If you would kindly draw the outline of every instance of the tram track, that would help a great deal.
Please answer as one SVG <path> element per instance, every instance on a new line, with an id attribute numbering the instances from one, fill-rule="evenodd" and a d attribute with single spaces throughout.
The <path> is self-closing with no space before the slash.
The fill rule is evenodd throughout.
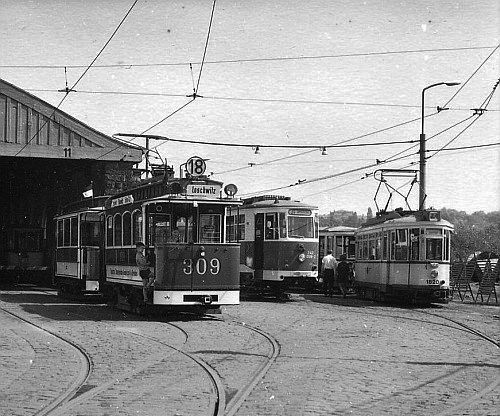
<path id="1" fill-rule="evenodd" d="M 230 323 L 241 326 L 262 336 L 268 341 L 271 347 L 267 356 L 267 360 L 259 365 L 257 369 L 254 371 L 246 385 L 238 391 L 226 405 L 225 416 L 234 416 L 238 410 L 254 389 L 259 382 L 269 370 L 279 355 L 281 348 L 276 338 L 258 328 L 249 325 L 239 321 L 232 320 Z"/>
<path id="2" fill-rule="evenodd" d="M 72 347 L 77 353 L 80 359 L 80 367 L 76 375 L 72 381 L 64 390 L 64 391 L 55 398 L 46 406 L 34 413 L 35 416 L 45 416 L 51 414 L 56 409 L 69 402 L 86 382 L 92 372 L 93 364 L 91 357 L 83 348 L 74 342 L 42 326 L 28 320 L 6 308 L 0 304 L 0 309 L 5 313 L 24 323 L 41 331 L 55 338 L 61 342 Z"/>
<path id="3" fill-rule="evenodd" d="M 412 308 L 411 309 L 393 309 L 390 313 L 385 313 L 375 306 L 363 306 L 360 311 L 353 308 L 352 313 L 402 320 L 411 321 L 416 323 L 444 327 L 454 331 L 461 331 L 469 334 L 476 338 L 480 342 L 486 342 L 493 345 L 498 349 L 500 346 L 499 340 L 495 339 L 479 330 L 459 321 L 440 314 Z M 428 380 L 408 390 L 399 391 L 389 395 L 385 395 L 375 400 L 357 405 L 348 409 L 341 409 L 341 411 L 346 411 L 355 409 L 359 411 L 367 410 L 368 406 L 375 412 L 377 404 L 393 400 L 409 393 L 413 394 L 416 390 L 426 388 L 431 384 L 437 382 L 443 383 L 446 380 L 447 385 L 452 385 L 454 377 L 467 370 L 465 365 L 464 365 L 439 376 L 439 377 Z M 500 385 L 500 374 L 497 370 L 496 374 L 481 384 L 477 391 L 472 394 L 462 398 L 459 402 L 451 404 L 446 408 L 437 412 L 433 413 L 437 416 L 449 416 L 459 414 L 461 411 L 469 408 L 484 397 L 491 392 L 496 390 Z M 425 319 L 420 319 L 414 316 L 404 316 L 405 315 L 416 314 L 425 316 Z M 327 304 L 322 307 L 328 309 Z M 437 317 L 439 321 L 432 319 Z M 395 310 L 399 313 L 394 314 Z"/>

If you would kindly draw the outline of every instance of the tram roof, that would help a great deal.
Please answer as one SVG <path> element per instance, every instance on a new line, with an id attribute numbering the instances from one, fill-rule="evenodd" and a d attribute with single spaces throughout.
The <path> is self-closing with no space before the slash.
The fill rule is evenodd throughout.
<path id="1" fill-rule="evenodd" d="M 269 195 L 264 195 L 255 197 L 244 199 L 242 208 L 298 208 L 309 209 L 314 210 L 319 208 L 317 206 L 293 200 L 289 197 Z"/>
<path id="2" fill-rule="evenodd" d="M 321 227 L 319 232 L 323 234 L 328 233 L 340 234 L 347 233 L 353 233 L 355 232 L 359 229 L 355 227 L 341 226 L 336 226 L 332 227 Z"/>
<path id="3" fill-rule="evenodd" d="M 412 212 L 408 211 L 394 211 L 382 214 L 370 220 L 362 225 L 358 232 L 361 232 L 370 229 L 378 228 L 383 225 L 386 226 L 402 227 L 409 226 L 414 226 L 417 224 L 420 226 L 437 227 L 435 226 L 443 227 L 454 228 L 454 225 L 448 221 L 440 218 L 440 214 L 439 211 L 433 210 L 427 210 L 425 211 L 416 211 Z M 432 217 L 431 213 L 437 213 L 437 219 L 430 219 Z"/>

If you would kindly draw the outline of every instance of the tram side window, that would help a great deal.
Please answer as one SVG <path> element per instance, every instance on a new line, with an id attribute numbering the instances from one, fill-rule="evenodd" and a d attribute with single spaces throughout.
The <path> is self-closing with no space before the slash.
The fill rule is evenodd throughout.
<path id="1" fill-rule="evenodd" d="M 63 246 L 69 246 L 70 244 L 70 220 L 69 218 L 63 220 Z"/>
<path id="2" fill-rule="evenodd" d="M 275 240 L 279 238 L 279 233 L 277 217 L 277 213 L 269 213 L 265 215 L 265 239 L 268 240 Z"/>
<path id="3" fill-rule="evenodd" d="M 231 242 L 243 240 L 245 239 L 245 214 L 241 214 L 237 215 L 228 216 L 226 220 L 226 224 L 227 242 Z"/>
<path id="4" fill-rule="evenodd" d="M 228 216 L 226 219 L 226 237 L 228 242 L 230 242 L 237 241 L 236 237 L 235 216 Z"/>
<path id="5" fill-rule="evenodd" d="M 73 246 L 77 246 L 78 244 L 78 217 L 74 217 L 70 219 L 71 232 L 70 239 L 70 245 Z"/>
<path id="6" fill-rule="evenodd" d="M 405 229 L 397 229 L 396 232 L 395 256 L 395 260 L 408 260 L 408 249 L 407 234 L 407 230 Z"/>
<path id="7" fill-rule="evenodd" d="M 368 248 L 368 258 L 371 260 L 375 260 L 376 258 L 376 242 L 374 233 L 369 235 Z"/>
<path id="8" fill-rule="evenodd" d="M 411 229 L 410 234 L 410 259 L 413 260 L 419 260 L 419 241 L 420 229 L 416 228 L 417 229 Z"/>
<path id="9" fill-rule="evenodd" d="M 107 218 L 106 225 L 106 245 L 109 247 L 113 246 L 113 218 L 112 216 L 108 216 Z"/>
<path id="10" fill-rule="evenodd" d="M 286 218 L 285 213 L 279 213 L 279 224 L 280 238 L 286 238 L 287 236 L 286 222 Z"/>
<path id="11" fill-rule="evenodd" d="M 367 237 L 369 236 L 364 236 L 362 242 L 362 258 L 364 259 L 368 259 L 369 257 L 369 252 L 368 241 Z"/>
<path id="12" fill-rule="evenodd" d="M 343 255 L 344 250 L 343 245 L 343 237 L 341 236 L 338 236 L 334 237 L 336 241 L 333 254 L 335 258 L 339 258 L 342 253 Z"/>
<path id="13" fill-rule="evenodd" d="M 348 258 L 354 258 L 355 256 L 355 241 L 354 237 L 345 237 L 345 243 L 344 248 L 345 246 L 345 251 L 343 252 L 347 253 Z"/>
<path id="14" fill-rule="evenodd" d="M 200 214 L 200 243 L 221 243 L 221 214 Z"/>
<path id="15" fill-rule="evenodd" d="M 131 213 L 126 211 L 123 215 L 123 244 L 124 246 L 128 246 L 132 245 L 132 222 Z"/>
<path id="16" fill-rule="evenodd" d="M 444 255 L 443 260 L 447 260 L 446 261 L 450 260 L 450 231 L 446 230 L 445 232 L 445 236 L 444 243 L 445 243 L 444 250 Z"/>
<path id="17" fill-rule="evenodd" d="M 114 217 L 114 246 L 121 246 L 122 244 L 122 218 L 121 214 L 116 214 Z"/>
<path id="18" fill-rule="evenodd" d="M 390 246 L 391 247 L 390 254 L 390 258 L 391 260 L 395 260 L 396 246 L 396 233 L 395 231 L 391 231 L 391 235 Z"/>
<path id="19" fill-rule="evenodd" d="M 62 247 L 64 245 L 63 234 L 63 220 L 58 220 L 57 223 L 57 245 L 58 247 Z"/>
<path id="20" fill-rule="evenodd" d="M 383 260 L 387 260 L 388 258 L 388 251 L 389 247 L 388 242 L 388 234 L 386 231 L 383 236 L 383 247 L 382 258 Z"/>
<path id="21" fill-rule="evenodd" d="M 380 234 L 377 234 L 375 242 L 375 259 L 380 260 L 381 258 L 381 238 Z"/>
<path id="22" fill-rule="evenodd" d="M 143 220 L 142 213 L 139 211 L 134 211 L 132 215 L 132 227 L 133 237 L 132 244 L 134 244 L 138 242 L 143 242 L 143 231 L 142 233 L 143 227 L 142 229 Z"/>

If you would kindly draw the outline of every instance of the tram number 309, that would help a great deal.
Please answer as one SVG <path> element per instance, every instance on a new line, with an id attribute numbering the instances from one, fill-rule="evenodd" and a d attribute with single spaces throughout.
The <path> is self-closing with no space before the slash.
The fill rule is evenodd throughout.
<path id="1" fill-rule="evenodd" d="M 194 265 L 192 259 L 184 259 L 183 263 L 184 267 L 183 270 L 184 274 L 189 275 L 193 274 L 193 271 L 196 270 L 197 274 L 202 275 L 209 273 L 213 275 L 217 275 L 220 270 L 220 260 L 217 258 L 212 258 L 209 262 L 204 258 L 198 258 Z"/>

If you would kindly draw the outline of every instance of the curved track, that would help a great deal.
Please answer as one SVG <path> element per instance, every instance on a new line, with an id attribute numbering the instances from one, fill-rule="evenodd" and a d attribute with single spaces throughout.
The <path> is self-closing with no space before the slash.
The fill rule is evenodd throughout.
<path id="1" fill-rule="evenodd" d="M 44 416 L 52 413 L 55 409 L 68 403 L 71 399 L 86 382 L 92 371 L 92 360 L 85 350 L 72 341 L 28 320 L 9 310 L 1 306 L 0 307 L 1 310 L 20 321 L 41 331 L 55 338 L 59 341 L 69 345 L 77 351 L 79 356 L 81 365 L 73 381 L 64 390 L 59 396 L 52 400 L 52 402 L 34 414 L 37 416 Z"/>
<path id="2" fill-rule="evenodd" d="M 268 341 L 271 347 L 267 356 L 267 360 L 260 365 L 254 372 L 245 386 L 238 391 L 229 402 L 226 407 L 225 415 L 229 416 L 233 416 L 238 410 L 253 390 L 258 383 L 265 375 L 280 353 L 280 346 L 276 338 L 265 332 L 259 329 L 238 321 L 232 321 L 232 323 L 241 326 L 262 336 Z"/>
<path id="3" fill-rule="evenodd" d="M 352 310 L 353 313 L 359 313 L 364 314 L 363 310 L 377 311 L 374 313 L 368 313 L 373 316 L 387 317 L 417 322 L 423 324 L 445 327 L 451 330 L 465 332 L 477 338 L 479 342 L 487 342 L 494 345 L 497 349 L 500 348 L 500 342 L 478 330 L 457 320 L 439 314 L 417 309 L 394 309 L 398 312 L 397 314 L 391 313 L 392 314 L 385 313 L 375 306 L 364 306 L 361 311 Z M 435 414 L 437 416 L 444 416 L 460 414 L 460 411 L 469 407 L 486 395 L 496 389 L 500 386 L 500 374 L 498 374 L 487 381 L 479 390 L 468 396 L 461 399 L 461 401 Z M 458 373 L 458 369 L 454 369 L 438 378 L 442 381 L 451 377 Z M 419 319 L 414 316 L 406 316 L 404 315 L 417 314 L 425 316 L 425 319 Z M 438 317 L 439 321 L 428 319 Z M 416 388 L 422 388 L 426 385 L 425 383 Z"/>

